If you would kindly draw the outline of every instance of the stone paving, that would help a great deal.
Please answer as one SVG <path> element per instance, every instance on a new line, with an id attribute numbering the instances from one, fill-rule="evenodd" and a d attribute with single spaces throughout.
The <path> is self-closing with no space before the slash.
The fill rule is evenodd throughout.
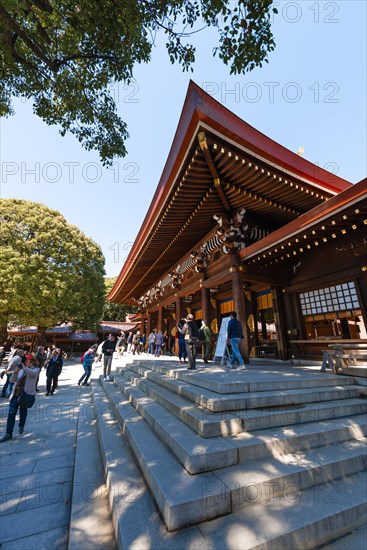
<path id="1" fill-rule="evenodd" d="M 91 389 L 78 387 L 77 382 L 82 370 L 80 363 L 68 361 L 65 365 L 59 380 L 59 387 L 53 396 L 45 397 L 45 370 L 41 374 L 39 389 L 34 407 L 28 411 L 28 416 L 23 435 L 16 435 L 18 415 L 12 440 L 0 444 L 0 479 L 1 489 L 0 514 L 0 538 L 1 550 L 43 550 L 65 550 L 72 547 L 90 549 L 113 548 L 111 541 L 112 527 L 106 512 L 106 501 L 103 501 L 104 482 L 101 468 L 97 438 L 79 438 L 78 444 L 79 456 L 79 470 L 75 472 L 78 429 L 81 434 L 91 433 L 94 420 L 93 406 L 88 398 Z M 0 433 L 4 435 L 8 410 L 8 399 L 0 399 Z M 90 514 L 95 514 L 99 504 L 102 509 L 103 528 L 97 529 L 106 536 L 96 540 L 96 524 Z M 72 496 L 75 516 L 71 540 L 69 542 L 69 526 L 71 522 Z M 91 513 L 90 504 L 94 507 Z"/>
<path id="2" fill-rule="evenodd" d="M 41 372 L 40 387 L 35 406 L 29 411 L 24 435 L 16 435 L 18 424 L 16 422 L 14 439 L 0 444 L 0 550 L 77 550 L 115 550 L 114 541 L 101 458 L 96 433 L 96 427 L 90 389 L 77 387 L 77 381 L 82 371 L 82 365 L 76 360 L 67 362 L 60 377 L 59 388 L 53 396 L 45 397 L 45 372 Z M 269 362 L 264 362 L 264 371 L 258 363 L 258 374 L 267 370 L 266 377 L 278 377 L 281 370 L 284 377 L 300 376 L 303 369 L 296 369 L 289 365 L 273 364 L 274 370 L 269 369 Z M 351 539 L 347 536 L 335 543 L 335 549 L 349 550 L 348 546 L 353 539 L 353 547 L 363 550 L 367 550 L 365 530 L 361 530 Z M 222 382 L 223 373 L 219 367 L 196 375 L 208 379 L 208 384 Z M 8 400 L 0 399 L 0 434 L 4 435 L 8 409 Z M 242 373 L 229 373 L 232 383 L 240 376 L 248 381 L 256 375 L 252 370 Z M 98 384 L 97 380 L 102 370 L 100 364 L 93 372 L 93 383 Z M 176 359 L 164 356 L 159 361 L 162 365 Z M 139 357 L 143 360 L 156 361 L 144 354 Z M 143 543 L 140 550 L 147 550 L 151 548 Z M 125 362 L 114 360 L 114 366 Z M 334 543 L 326 547 L 334 550 Z M 319 370 L 313 364 L 311 370 Z"/>

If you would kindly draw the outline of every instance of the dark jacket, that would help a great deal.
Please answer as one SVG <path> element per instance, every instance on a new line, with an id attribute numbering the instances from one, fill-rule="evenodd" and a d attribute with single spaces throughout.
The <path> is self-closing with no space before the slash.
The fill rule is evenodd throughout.
<path id="1" fill-rule="evenodd" d="M 238 338 L 242 339 L 244 337 L 243 334 L 241 323 L 235 318 L 234 318 L 229 321 L 227 329 L 227 335 L 229 339 L 234 338 Z"/>
<path id="2" fill-rule="evenodd" d="M 112 341 L 108 339 L 103 343 L 102 348 L 102 353 L 107 356 L 112 356 L 115 349 L 115 341 Z"/>
<path id="3" fill-rule="evenodd" d="M 55 358 L 51 358 L 48 364 L 46 373 L 48 377 L 55 376 L 59 376 L 61 373 L 63 365 L 63 358 L 59 355 Z"/>

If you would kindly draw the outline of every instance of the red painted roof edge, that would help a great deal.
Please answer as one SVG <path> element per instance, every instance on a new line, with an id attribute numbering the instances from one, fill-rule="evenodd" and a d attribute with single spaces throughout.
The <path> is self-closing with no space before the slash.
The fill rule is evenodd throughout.
<path id="1" fill-rule="evenodd" d="M 144 220 L 126 261 L 116 281 L 107 298 L 111 300 L 117 295 L 121 283 L 133 265 L 150 230 L 151 224 L 171 190 L 171 184 L 181 163 L 199 120 L 269 161 L 323 186 L 333 192 L 339 192 L 352 185 L 350 182 L 331 174 L 287 149 L 248 124 L 221 104 L 192 81 L 190 81 L 177 128 L 160 180 Z M 331 177 L 333 181 L 332 186 L 330 182 Z"/>
<path id="2" fill-rule="evenodd" d="M 345 190 L 309 211 L 257 242 L 240 251 L 240 256 L 243 260 L 253 255 L 257 254 L 279 242 L 286 240 L 291 235 L 305 230 L 304 227 L 308 225 L 316 224 L 322 217 L 332 215 L 338 208 L 343 207 L 347 208 L 349 204 L 356 200 L 360 200 L 367 199 L 367 178 L 364 179 Z"/>

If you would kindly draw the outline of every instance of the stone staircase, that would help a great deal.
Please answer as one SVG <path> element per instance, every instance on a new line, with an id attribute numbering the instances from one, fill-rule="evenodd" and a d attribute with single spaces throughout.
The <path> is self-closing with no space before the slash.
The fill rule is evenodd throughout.
<path id="1" fill-rule="evenodd" d="M 251 367 L 246 371 L 233 372 L 221 367 L 204 368 L 189 372 L 171 361 L 126 357 L 114 376 L 114 383 L 101 381 L 92 388 L 99 437 L 118 548 L 183 548 L 199 546 L 203 548 L 278 549 L 316 548 L 363 525 L 367 506 L 366 483 L 366 450 L 367 412 L 366 387 L 359 385 L 353 377 L 340 377 L 310 369 L 290 367 Z M 139 545 L 147 536 L 152 538 L 147 546 Z M 132 531 L 131 520 L 137 528 Z"/>

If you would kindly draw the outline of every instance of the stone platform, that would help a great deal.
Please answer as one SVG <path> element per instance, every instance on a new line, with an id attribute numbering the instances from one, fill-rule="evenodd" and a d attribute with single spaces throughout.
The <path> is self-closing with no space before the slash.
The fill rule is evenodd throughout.
<path id="1" fill-rule="evenodd" d="M 255 362 L 245 371 L 232 371 L 224 367 L 199 365 L 195 372 L 188 371 L 173 358 L 165 357 L 155 359 L 143 354 L 139 356 L 125 356 L 115 362 L 114 380 L 93 385 L 93 399 L 96 411 L 98 431 L 118 548 L 189 548 L 198 546 L 213 549 L 280 549 L 317 548 L 361 527 L 367 510 L 366 473 L 367 389 L 363 381 L 354 377 L 320 373 L 319 367 L 286 365 L 267 360 Z"/>

